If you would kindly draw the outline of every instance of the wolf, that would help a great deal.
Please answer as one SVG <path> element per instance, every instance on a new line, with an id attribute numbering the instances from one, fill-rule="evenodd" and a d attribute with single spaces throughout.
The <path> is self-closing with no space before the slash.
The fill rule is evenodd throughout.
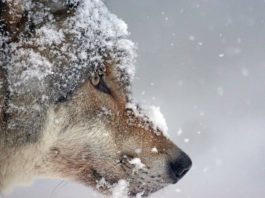
<path id="1" fill-rule="evenodd" d="M 179 148 L 163 133 L 163 129 L 148 117 L 143 109 L 136 104 L 132 96 L 131 86 L 133 78 L 136 53 L 136 46 L 129 38 L 126 24 L 115 15 L 110 12 L 101 0 L 0 0 L 0 7 L 0 146 L 0 192 L 5 192 L 18 185 L 30 182 L 38 178 L 60 178 L 81 183 L 107 195 L 111 194 L 118 184 L 125 182 L 128 196 L 133 197 L 141 195 L 147 196 L 170 184 L 174 184 L 188 172 L 192 164 L 191 160 L 188 155 Z"/>

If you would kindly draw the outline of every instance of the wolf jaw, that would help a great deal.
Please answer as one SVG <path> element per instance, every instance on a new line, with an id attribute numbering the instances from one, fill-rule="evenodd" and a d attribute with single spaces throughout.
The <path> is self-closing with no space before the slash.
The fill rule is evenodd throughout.
<path id="1" fill-rule="evenodd" d="M 139 192 L 145 196 L 179 180 L 191 166 L 191 162 L 187 155 L 163 135 L 162 131 L 146 116 L 139 113 L 139 109 L 128 105 L 132 100 L 130 88 L 134 69 L 133 65 L 135 60 L 135 46 L 128 38 L 127 25 L 108 11 L 104 4 L 99 0 L 84 0 L 76 1 L 50 0 L 28 1 L 8 0 L 1 3 L 0 23 L 1 40 L 1 62 L 0 78 L 1 82 L 0 141 L 0 192 L 18 183 L 23 183 L 39 177 L 62 178 L 80 182 L 106 194 L 111 193 L 111 188 L 121 181 L 128 181 L 128 194 L 135 197 Z M 135 164 L 130 163 L 134 159 L 140 159 L 145 167 L 136 170 Z"/>

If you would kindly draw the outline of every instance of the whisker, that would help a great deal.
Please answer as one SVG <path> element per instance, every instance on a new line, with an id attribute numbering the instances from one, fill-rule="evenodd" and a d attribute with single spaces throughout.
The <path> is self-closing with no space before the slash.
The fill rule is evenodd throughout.
<path id="1" fill-rule="evenodd" d="M 67 183 L 67 182 L 63 180 L 59 182 L 53 189 L 50 194 L 49 198 L 52 198 L 60 188 L 63 188 Z"/>

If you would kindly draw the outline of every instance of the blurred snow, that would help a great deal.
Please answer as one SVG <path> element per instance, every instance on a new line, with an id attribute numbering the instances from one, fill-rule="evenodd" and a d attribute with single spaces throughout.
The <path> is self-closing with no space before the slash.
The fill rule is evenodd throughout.
<path id="1" fill-rule="evenodd" d="M 264 56 L 265 48 L 265 1 L 236 0 L 232 1 L 212 0 L 183 0 L 179 1 L 171 0 L 166 1 L 156 0 L 135 1 L 125 0 L 105 0 L 112 11 L 127 22 L 132 39 L 137 42 L 139 48 L 134 86 L 137 100 L 147 105 L 155 105 L 160 106 L 167 121 L 171 139 L 190 155 L 194 164 L 192 170 L 177 184 L 164 189 L 152 196 L 154 198 L 171 198 L 175 197 L 184 198 L 260 198 L 265 196 L 265 157 L 264 153 L 265 147 L 265 60 Z M 97 198 L 103 197 L 79 184 L 57 181 L 42 180 L 27 188 L 18 188 L 5 198 L 57 198 L 84 197 Z M 156 97 L 155 104 L 151 97 Z M 218 57 L 220 53 L 224 57 Z M 166 22 L 165 17 L 169 18 Z"/>

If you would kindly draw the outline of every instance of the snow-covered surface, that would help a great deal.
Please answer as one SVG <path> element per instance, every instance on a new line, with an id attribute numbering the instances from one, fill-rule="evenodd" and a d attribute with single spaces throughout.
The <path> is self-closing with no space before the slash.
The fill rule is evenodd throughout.
<path id="1" fill-rule="evenodd" d="M 65 37 L 65 36 L 62 30 L 57 30 L 56 27 L 46 26 L 44 26 L 39 29 L 36 30 L 36 34 L 37 34 L 39 39 L 38 40 L 39 45 L 45 45 L 60 44 L 64 41 Z"/>
<path id="2" fill-rule="evenodd" d="M 96 188 L 98 189 L 103 188 L 111 189 L 112 187 L 113 186 L 109 184 L 105 179 L 106 178 L 102 178 L 98 181 L 97 182 Z"/>
<path id="3" fill-rule="evenodd" d="M 128 38 L 129 34 L 126 23 L 108 10 L 103 2 L 99 0 L 78 0 L 79 5 L 75 10 L 75 14 L 64 17 L 58 23 L 58 19 L 51 13 L 55 7 L 54 2 L 59 10 L 59 5 L 64 6 L 61 1 L 50 0 L 48 4 L 42 4 L 38 2 L 30 0 L 23 0 L 23 7 L 34 11 L 28 13 L 31 20 L 36 28 L 35 33 L 25 32 L 26 36 L 20 35 L 18 42 L 13 42 L 1 50 L 4 50 L 5 60 L 9 60 L 3 66 L 7 72 L 9 99 L 7 103 L 8 112 L 14 116 L 8 124 L 9 129 L 20 132 L 32 130 L 32 134 L 36 134 L 41 126 L 43 114 L 45 114 L 47 106 L 54 103 L 62 98 L 66 98 L 72 93 L 97 70 L 108 66 L 105 62 L 115 63 L 118 77 L 126 89 L 131 89 L 128 85 L 133 78 L 134 74 L 135 52 L 135 44 Z M 30 23 L 27 23 L 25 29 L 30 29 Z M 32 123 L 32 114 L 37 119 Z M 1 36 L 0 43 L 2 43 L 5 38 Z M 30 38 L 27 34 L 31 34 Z"/>
<path id="4" fill-rule="evenodd" d="M 133 158 L 133 159 L 129 161 L 129 163 L 135 166 L 135 171 L 139 170 L 140 169 L 144 169 L 146 167 L 145 164 L 142 163 L 140 158 Z"/>
<path id="5" fill-rule="evenodd" d="M 168 136 L 168 127 L 165 119 L 163 115 L 160 110 L 160 107 L 159 107 L 152 105 L 150 106 L 148 106 L 144 108 L 145 110 L 145 114 L 153 121 L 154 125 L 155 128 L 160 129 L 161 129 L 163 133 L 167 138 Z"/>
<path id="6" fill-rule="evenodd" d="M 118 63 L 119 70 L 127 72 L 127 75 L 120 75 L 124 78 L 132 79 L 134 75 L 135 47 L 134 43 L 128 39 L 127 25 L 115 15 L 111 14 L 102 2 L 98 0 L 80 0 L 79 5 L 74 16 L 70 17 L 63 21 L 60 27 L 56 24 L 56 19 L 46 10 L 50 7 L 41 6 L 30 0 L 25 1 L 33 8 L 37 9 L 31 17 L 37 26 L 44 22 L 39 29 L 36 30 L 36 36 L 31 39 L 23 39 L 18 43 L 11 45 L 11 51 L 15 54 L 11 58 L 10 63 L 7 68 L 10 76 L 14 76 L 10 81 L 10 86 L 11 93 L 17 94 L 21 88 L 14 82 L 24 83 L 24 79 L 34 79 L 37 75 L 43 77 L 54 76 L 59 77 L 61 81 L 59 86 L 64 86 L 64 88 L 57 88 L 62 92 L 68 89 L 74 89 L 78 84 L 84 80 L 85 76 L 94 71 L 99 67 L 103 67 L 105 61 L 110 58 Z M 25 50 L 17 50 L 21 46 L 30 45 L 38 45 L 38 53 L 34 53 L 33 49 Z M 44 89 L 46 84 L 40 84 L 40 89 Z M 41 56 L 40 53 L 45 54 L 49 48 L 48 55 Z M 25 67 L 19 65 L 24 61 Z M 19 75 L 22 71 L 24 75 Z M 56 54 L 60 54 L 59 58 Z M 72 47 L 75 45 L 79 47 Z"/>
<path id="7" fill-rule="evenodd" d="M 36 25 L 41 27 L 36 29 L 35 36 L 29 39 L 21 37 L 20 42 L 10 44 L 10 51 L 6 54 L 12 54 L 6 67 L 8 75 L 8 86 L 11 97 L 8 103 L 8 111 L 18 113 L 13 123 L 9 123 L 10 128 L 16 130 L 20 129 L 29 130 L 31 115 L 44 113 L 46 105 L 55 102 L 62 97 L 66 98 L 71 93 L 94 72 L 99 68 L 107 66 L 103 63 L 110 59 L 117 63 L 118 76 L 123 84 L 128 84 L 127 82 L 132 80 L 134 75 L 134 65 L 136 56 L 134 43 L 128 39 L 129 34 L 127 30 L 127 24 L 115 15 L 110 13 L 101 0 L 80 0 L 74 15 L 68 17 L 59 24 L 49 10 L 50 6 L 38 4 L 30 0 L 24 0 L 25 6 L 35 10 L 31 16 L 30 16 Z M 147 106 L 140 112 L 135 106 L 128 104 L 127 106 L 133 109 L 136 115 L 145 117 L 147 121 L 150 119 L 155 130 L 163 132 L 166 137 L 167 135 L 168 127 L 159 107 L 153 106 Z M 27 104 L 20 99 L 27 94 Z M 43 107 L 35 109 L 36 105 L 40 105 L 40 100 Z M 21 46 L 34 46 L 35 47 L 26 49 Z M 26 116 L 24 116 L 24 109 L 27 109 Z M 32 127 L 38 129 L 38 127 Z"/>
<path id="8" fill-rule="evenodd" d="M 143 192 L 139 193 L 137 193 L 136 196 L 136 198 L 142 198 L 143 194 L 145 193 Z"/>
<path id="9" fill-rule="evenodd" d="M 158 149 L 155 147 L 154 146 L 151 150 L 151 152 L 156 153 L 158 153 Z"/>
<path id="10" fill-rule="evenodd" d="M 130 102 L 126 104 L 126 108 L 133 110 L 135 116 L 140 117 L 147 121 L 151 121 L 151 123 L 150 124 L 146 124 L 146 126 L 143 123 L 143 127 L 149 126 L 150 126 L 155 129 L 155 133 L 159 135 L 162 133 L 165 137 L 168 137 L 169 136 L 167 132 L 168 132 L 168 129 L 166 121 L 163 115 L 160 110 L 160 107 L 159 107 L 152 105 L 142 105 L 140 109 L 136 103 Z"/>
<path id="11" fill-rule="evenodd" d="M 128 198 L 128 185 L 129 185 L 127 181 L 123 180 L 119 180 L 117 184 L 115 184 L 117 185 L 113 187 L 112 192 L 112 198 Z"/>

